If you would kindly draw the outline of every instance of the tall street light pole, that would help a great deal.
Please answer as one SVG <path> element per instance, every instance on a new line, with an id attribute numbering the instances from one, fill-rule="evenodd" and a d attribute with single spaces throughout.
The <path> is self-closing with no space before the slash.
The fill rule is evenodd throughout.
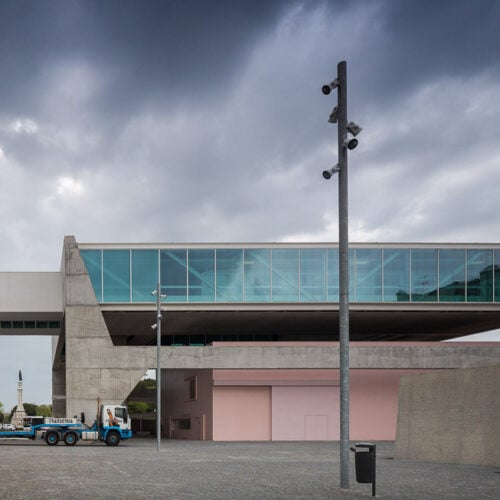
<path id="1" fill-rule="evenodd" d="M 156 423 L 157 445 L 157 450 L 160 451 L 161 447 L 161 330 L 162 318 L 161 299 L 167 296 L 161 294 L 161 286 L 159 282 L 157 285 L 157 289 L 151 293 L 156 296 L 156 323 L 151 327 L 157 331 L 157 358 L 156 381 Z"/>
<path id="2" fill-rule="evenodd" d="M 328 95 L 333 89 L 337 89 L 338 103 L 331 113 L 328 122 L 333 123 L 338 123 L 338 164 L 323 172 L 323 178 L 330 179 L 335 172 L 339 174 L 338 193 L 339 225 L 339 330 L 340 401 L 340 486 L 345 489 L 349 489 L 349 416 L 350 394 L 349 365 L 349 278 L 348 274 L 349 264 L 348 219 L 348 151 L 353 149 L 358 145 L 358 140 L 354 138 L 362 129 L 353 122 L 347 123 L 347 85 L 346 62 L 342 61 L 337 64 L 337 78 L 329 84 L 322 87 L 323 94 Z M 349 139 L 348 132 L 354 136 Z"/>

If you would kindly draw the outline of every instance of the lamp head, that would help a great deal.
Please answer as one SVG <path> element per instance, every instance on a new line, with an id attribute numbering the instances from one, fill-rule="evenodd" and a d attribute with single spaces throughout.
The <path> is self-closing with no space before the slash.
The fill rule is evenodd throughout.
<path id="1" fill-rule="evenodd" d="M 322 172 L 323 178 L 328 180 L 329 179 L 336 173 L 339 172 L 340 168 L 339 168 L 338 164 L 329 169 L 325 170 Z"/>
<path id="2" fill-rule="evenodd" d="M 347 138 L 344 143 L 345 146 L 350 150 L 352 150 L 356 148 L 358 144 L 359 141 L 357 139 L 353 138 Z"/>
<path id="3" fill-rule="evenodd" d="M 322 86 L 322 92 L 324 95 L 328 95 L 332 92 L 330 91 L 338 87 L 338 80 L 336 79 L 334 80 L 328 84 Z"/>

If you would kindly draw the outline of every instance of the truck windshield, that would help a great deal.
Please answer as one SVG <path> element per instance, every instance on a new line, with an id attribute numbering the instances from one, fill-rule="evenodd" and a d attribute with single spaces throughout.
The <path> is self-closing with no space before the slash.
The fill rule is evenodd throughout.
<path id="1" fill-rule="evenodd" d="M 128 419 L 128 412 L 126 407 L 116 407 L 115 410 L 115 416 L 119 418 L 122 418 L 124 421 L 125 423 Z"/>

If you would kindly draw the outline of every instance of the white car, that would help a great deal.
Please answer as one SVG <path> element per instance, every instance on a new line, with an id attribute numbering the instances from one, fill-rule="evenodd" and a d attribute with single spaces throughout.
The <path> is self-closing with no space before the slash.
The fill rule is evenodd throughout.
<path id="1" fill-rule="evenodd" d="M 10 424 L 3 424 L 3 430 L 10 431 L 15 431 L 16 429 L 16 428 L 13 424 L 9 423 Z"/>

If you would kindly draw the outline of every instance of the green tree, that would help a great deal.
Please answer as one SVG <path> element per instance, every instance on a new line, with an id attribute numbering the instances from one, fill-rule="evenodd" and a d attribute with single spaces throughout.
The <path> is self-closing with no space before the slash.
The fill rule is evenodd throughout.
<path id="1" fill-rule="evenodd" d="M 156 389 L 156 380 L 154 379 L 147 378 L 140 381 L 139 382 L 136 387 L 137 390 L 152 390 Z"/>
<path id="2" fill-rule="evenodd" d="M 3 423 L 4 419 L 4 407 L 2 402 L 0 402 L 0 423 Z"/>
<path id="3" fill-rule="evenodd" d="M 37 406 L 36 415 L 39 416 L 48 417 L 52 416 L 52 406 L 50 405 L 42 404 Z"/>
<path id="4" fill-rule="evenodd" d="M 32 403 L 23 403 L 24 408 L 26 412 L 27 416 L 36 416 L 37 414 L 37 405 Z M 9 421 L 11 421 L 13 415 L 17 407 L 17 405 L 12 408 L 10 415 Z"/>
<path id="5" fill-rule="evenodd" d="M 148 410 L 148 403 L 146 402 L 142 402 L 130 401 L 128 404 L 128 408 L 130 413 L 146 413 Z"/>

